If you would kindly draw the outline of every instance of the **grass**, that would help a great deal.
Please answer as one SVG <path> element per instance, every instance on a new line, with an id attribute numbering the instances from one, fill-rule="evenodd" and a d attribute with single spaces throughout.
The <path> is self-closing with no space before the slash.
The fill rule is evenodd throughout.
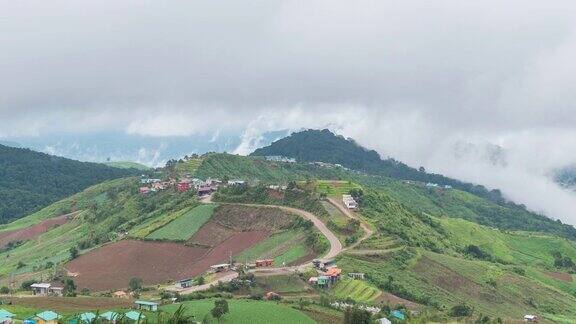
<path id="1" fill-rule="evenodd" d="M 344 215 L 339 209 L 330 203 L 326 201 L 322 201 L 321 203 L 326 210 L 329 214 L 331 218 L 330 218 L 334 223 L 337 227 L 343 228 L 347 225 L 349 218 Z"/>
<path id="2" fill-rule="evenodd" d="M 294 274 L 290 275 L 259 276 L 255 280 L 256 287 L 252 288 L 251 293 L 265 293 L 271 291 L 281 294 L 287 293 L 290 294 L 305 292 L 309 290 L 308 285 L 297 275 Z"/>
<path id="3" fill-rule="evenodd" d="M 363 188 L 359 185 L 350 181 L 345 181 L 323 180 L 316 180 L 316 192 L 327 194 L 325 195 L 333 197 L 342 198 L 342 194 L 348 194 L 350 190 L 355 189 L 359 189 Z"/>
<path id="4" fill-rule="evenodd" d="M 292 229 L 273 234 L 270 237 L 263 241 L 237 255 L 236 259 L 242 262 L 246 260 L 253 261 L 257 259 L 274 258 L 274 266 L 281 266 L 283 263 L 288 264 L 297 260 L 307 255 L 311 252 L 304 244 L 306 238 L 307 232 L 301 229 Z"/>
<path id="5" fill-rule="evenodd" d="M 225 315 L 221 318 L 220 323 L 240 323 L 255 324 L 260 323 L 264 324 L 273 323 L 279 324 L 284 323 L 288 324 L 297 323 L 315 323 L 310 317 L 299 311 L 286 305 L 273 302 L 246 300 L 228 299 L 229 309 L 229 313 Z M 219 322 L 210 315 L 210 311 L 214 306 L 214 299 L 206 299 L 204 300 L 189 301 L 181 303 L 186 309 L 186 313 L 194 316 L 197 321 L 203 321 L 205 318 L 207 323 L 215 323 Z M 179 307 L 179 303 L 163 306 L 162 305 L 161 310 L 169 312 L 173 312 Z"/>
<path id="6" fill-rule="evenodd" d="M 105 165 L 121 169 L 135 169 L 145 171 L 151 170 L 151 168 L 143 164 L 135 162 L 129 161 L 118 161 L 114 162 L 108 162 L 104 163 Z"/>
<path id="7" fill-rule="evenodd" d="M 178 217 L 175 218 L 163 226 L 157 229 L 145 237 L 149 239 L 179 241 L 186 241 L 199 230 L 201 226 L 209 220 L 212 217 L 216 204 L 206 204 L 197 206 Z"/>
<path id="8" fill-rule="evenodd" d="M 335 296 L 341 299 L 345 299 L 349 297 L 358 302 L 364 302 L 366 303 L 373 302 L 381 293 L 379 289 L 374 287 L 365 281 L 361 280 L 353 279 L 343 279 L 334 286 L 332 292 Z"/>

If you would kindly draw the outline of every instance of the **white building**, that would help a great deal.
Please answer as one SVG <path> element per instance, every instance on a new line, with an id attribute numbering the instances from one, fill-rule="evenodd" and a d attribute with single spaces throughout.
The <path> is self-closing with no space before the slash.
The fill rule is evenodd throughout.
<path id="1" fill-rule="evenodd" d="M 348 209 L 355 209 L 358 207 L 357 203 L 351 195 L 343 195 L 343 199 L 342 197 L 343 202 Z"/>

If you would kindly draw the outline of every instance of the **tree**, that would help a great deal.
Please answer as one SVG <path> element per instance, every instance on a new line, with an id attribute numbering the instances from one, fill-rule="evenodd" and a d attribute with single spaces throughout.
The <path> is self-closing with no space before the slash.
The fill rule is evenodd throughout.
<path id="1" fill-rule="evenodd" d="M 196 281 L 196 285 L 201 285 L 205 284 L 205 278 L 202 276 L 198 276 L 200 277 L 197 277 L 195 281 Z"/>
<path id="2" fill-rule="evenodd" d="M 62 282 L 64 283 L 64 287 L 63 292 L 64 296 L 69 297 L 75 297 L 76 295 L 76 286 L 73 280 L 69 278 L 67 278 Z"/>
<path id="3" fill-rule="evenodd" d="M 214 307 L 211 311 L 212 316 L 216 318 L 217 318 L 218 322 L 220 321 L 220 318 L 229 312 L 228 304 L 226 300 L 224 299 L 219 299 L 215 301 L 215 305 Z"/>
<path id="4" fill-rule="evenodd" d="M 472 315 L 473 311 L 473 309 L 469 306 L 463 303 L 452 307 L 452 308 L 450 312 L 450 315 L 454 317 L 466 317 Z"/>
<path id="5" fill-rule="evenodd" d="M 142 287 L 142 283 L 143 283 L 142 279 L 138 278 L 131 278 L 129 282 L 129 289 L 132 291 L 137 291 L 141 289 Z"/>
<path id="6" fill-rule="evenodd" d="M 78 249 L 74 246 L 69 249 L 70 257 L 71 261 L 72 260 L 78 257 L 79 253 Z"/>
<path id="7" fill-rule="evenodd" d="M 357 307 L 351 307 L 353 308 L 348 307 L 345 312 L 344 317 L 344 324 L 368 324 L 372 323 L 372 320 L 371 315 L 368 311 L 361 309 Z"/>

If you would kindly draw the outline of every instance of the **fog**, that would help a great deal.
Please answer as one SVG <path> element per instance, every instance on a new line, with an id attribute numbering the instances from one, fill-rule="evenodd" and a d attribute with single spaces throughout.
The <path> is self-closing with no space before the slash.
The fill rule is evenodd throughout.
<path id="1" fill-rule="evenodd" d="M 214 136 L 220 132 L 242 134 L 242 142 L 235 152 L 245 154 L 261 144 L 260 135 L 272 130 L 328 127 L 377 151 L 384 157 L 392 156 L 413 166 L 501 189 L 508 197 L 546 215 L 576 224 L 576 199 L 548 179 L 551 170 L 576 162 L 575 93 L 576 72 L 576 4 L 572 1 L 432 1 L 265 1 L 191 2 L 169 1 L 61 1 L 40 2 L 0 0 L 0 89 L 0 138 L 8 140 L 17 137 L 40 137 L 61 132 L 81 134 L 115 132 L 152 137 Z M 497 146 L 503 152 L 495 164 L 490 151 Z"/>

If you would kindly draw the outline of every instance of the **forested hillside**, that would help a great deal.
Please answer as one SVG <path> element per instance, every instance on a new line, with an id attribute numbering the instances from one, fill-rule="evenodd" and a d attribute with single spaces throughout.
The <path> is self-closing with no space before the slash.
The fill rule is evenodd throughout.
<path id="1" fill-rule="evenodd" d="M 322 130 L 308 130 L 296 133 L 274 142 L 269 146 L 255 150 L 251 156 L 281 156 L 292 157 L 301 162 L 311 162 L 318 161 L 342 165 L 348 168 L 376 175 L 381 175 L 398 179 L 436 183 L 440 185 L 449 185 L 457 188 L 491 200 L 498 203 L 506 203 L 499 190 L 488 191 L 485 187 L 449 178 L 439 174 L 428 173 L 423 170 L 418 170 L 391 158 L 382 159 L 376 151 L 367 149 L 359 145 L 351 139 L 336 135 L 327 129 Z"/>
<path id="2" fill-rule="evenodd" d="M 129 175 L 134 175 L 139 172 L 134 169 L 122 169 L 110 167 L 101 164 L 81 162 L 36 152 L 31 150 L 4 146 L 0 144 L 0 223 L 5 223 L 30 213 L 53 202 L 71 195 L 99 182 Z"/>

